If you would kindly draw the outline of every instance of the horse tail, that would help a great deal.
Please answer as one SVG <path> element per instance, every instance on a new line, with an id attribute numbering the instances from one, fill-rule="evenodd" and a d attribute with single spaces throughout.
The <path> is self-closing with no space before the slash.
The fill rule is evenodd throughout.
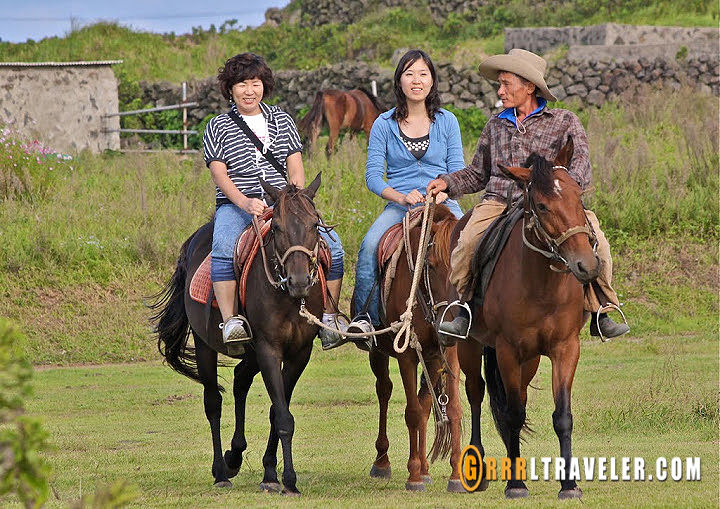
<path id="1" fill-rule="evenodd" d="M 324 112 L 324 91 L 317 91 L 316 95 L 312 106 L 308 113 L 299 121 L 298 126 L 299 130 L 307 137 L 309 146 L 314 142 L 318 135 L 322 124 L 322 120 Z"/>
<path id="2" fill-rule="evenodd" d="M 153 296 L 154 302 L 148 306 L 156 313 L 150 319 L 155 324 L 154 331 L 158 336 L 158 350 L 170 367 L 179 373 L 197 382 L 201 382 L 197 369 L 197 361 L 194 348 L 187 345 L 190 332 L 189 321 L 185 310 L 184 297 L 187 273 L 188 255 L 188 248 L 195 235 L 194 233 L 182 246 L 174 274 L 161 291 Z"/>
<path id="3" fill-rule="evenodd" d="M 495 349 L 485 345 L 483 354 L 484 362 L 485 380 L 490 401 L 490 405 L 496 428 L 506 446 L 508 444 L 511 433 L 511 428 L 509 416 L 507 412 L 507 397 L 501 377 Z M 529 421 L 523 415 L 523 421 L 521 430 L 521 434 L 532 432 Z"/>
<path id="4" fill-rule="evenodd" d="M 366 95 L 376 109 L 378 114 L 388 110 L 387 109 L 376 96 L 366 89 L 362 87 L 357 88 Z"/>

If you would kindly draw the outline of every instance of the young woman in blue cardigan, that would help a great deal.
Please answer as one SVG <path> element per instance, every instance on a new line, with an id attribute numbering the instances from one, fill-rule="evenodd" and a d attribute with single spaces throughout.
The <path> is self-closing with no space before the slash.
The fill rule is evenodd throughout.
<path id="1" fill-rule="evenodd" d="M 423 51 L 416 49 L 407 52 L 400 60 L 394 73 L 394 91 L 396 98 L 396 106 L 378 117 L 373 125 L 369 141 L 365 176 L 367 188 L 387 201 L 386 207 L 367 232 L 359 249 L 356 271 L 354 318 L 347 332 L 368 333 L 380 325 L 378 312 L 379 292 L 377 287 L 371 292 L 378 276 L 377 253 L 380 238 L 392 225 L 401 222 L 408 208 L 423 204 L 425 199 L 424 194 L 428 183 L 440 175 L 461 170 L 465 167 L 459 125 L 455 115 L 441 107 L 435 68 L 429 56 Z M 456 201 L 447 199 L 446 193 L 439 193 L 438 202 L 444 202 L 459 219 L 463 213 Z M 367 306 L 367 314 L 361 313 Z"/>

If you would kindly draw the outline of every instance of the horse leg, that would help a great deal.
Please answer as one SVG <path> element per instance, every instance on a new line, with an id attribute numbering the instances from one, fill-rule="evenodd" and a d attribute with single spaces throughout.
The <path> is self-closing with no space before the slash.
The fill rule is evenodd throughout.
<path id="1" fill-rule="evenodd" d="M 398 362 L 406 398 L 405 420 L 409 435 L 410 450 L 407 466 L 409 474 L 408 480 L 406 483 L 406 490 L 415 491 L 424 491 L 425 487 L 421 474 L 421 460 L 419 454 L 419 435 L 421 416 L 422 411 L 417 396 L 417 360 L 414 355 L 402 354 L 398 354 Z"/>
<path id="2" fill-rule="evenodd" d="M 524 482 L 518 478 L 517 463 L 520 453 L 520 433 L 525 425 L 526 417 L 525 402 L 527 398 L 523 396 L 522 381 L 522 365 L 517 361 L 514 349 L 498 340 L 497 356 L 497 362 L 506 397 L 505 410 L 502 423 L 500 427 L 504 430 L 503 437 L 506 446 L 507 456 L 511 462 L 511 476 L 506 485 L 505 494 L 506 498 L 523 498 L 528 496 L 528 490 Z"/>
<path id="3" fill-rule="evenodd" d="M 420 389 L 418 393 L 418 399 L 421 411 L 420 416 L 418 440 L 419 455 L 421 462 L 421 474 L 423 482 L 427 484 L 431 482 L 431 477 L 429 473 L 429 463 L 427 457 L 427 429 L 431 410 L 433 405 L 432 398 L 434 397 L 431 393 L 425 376 L 432 376 L 430 380 L 434 389 L 437 390 L 440 379 L 439 362 L 435 362 L 429 361 L 427 365 L 429 373 L 423 373 L 421 380 Z M 434 377 L 431 374 L 436 374 Z"/>
<path id="4" fill-rule="evenodd" d="M 235 399 L 235 415 L 236 419 L 235 430 L 231 443 L 231 448 L 225 452 L 224 459 L 228 469 L 230 477 L 234 477 L 238 472 L 243 462 L 242 453 L 247 449 L 247 444 L 245 434 L 245 420 L 246 400 L 248 392 L 252 384 L 255 375 L 258 373 L 259 369 L 255 356 L 250 354 L 235 367 L 234 374 L 234 386 L 233 391 Z"/>
<path id="5" fill-rule="evenodd" d="M 481 368 L 482 364 L 483 346 L 477 341 L 463 341 L 456 345 L 459 364 L 465 374 L 465 391 L 470 405 L 471 415 L 471 429 L 470 444 L 477 448 L 483 461 L 482 469 L 483 475 L 477 491 L 485 491 L 489 484 L 489 477 L 486 473 L 486 466 L 484 461 L 485 453 L 482 443 L 481 421 L 482 405 L 485 393 L 485 382 L 483 378 Z M 464 491 L 464 488 L 458 489 L 456 491 Z"/>
<path id="6" fill-rule="evenodd" d="M 261 487 L 264 491 L 276 491 L 279 486 L 277 478 L 277 450 L 278 440 L 282 443 L 283 453 L 283 494 L 294 495 L 301 495 L 296 486 L 297 480 L 293 465 L 292 454 L 292 439 L 294 432 L 294 419 L 289 410 L 290 399 L 294 388 L 310 357 L 311 351 L 311 346 L 305 349 L 302 353 L 291 360 L 286 359 L 282 368 L 280 358 L 275 353 L 270 346 L 259 341 L 256 348 L 258 361 L 265 385 L 272 403 L 270 411 L 271 428 L 267 446 L 263 460 L 263 464 L 265 473 Z"/>
<path id="7" fill-rule="evenodd" d="M 211 472 L 215 480 L 215 487 L 231 487 L 230 476 L 222 454 L 220 425 L 222 406 L 222 397 L 217 382 L 217 353 L 213 350 L 193 331 L 194 340 L 196 347 L 196 353 L 198 373 L 203 387 L 205 415 L 210 425 L 213 449 L 213 459 Z"/>
<path id="8" fill-rule="evenodd" d="M 369 355 L 370 366 L 376 378 L 376 382 L 375 387 L 379 405 L 379 414 L 378 435 L 375 444 L 377 455 L 370 471 L 370 477 L 375 478 L 389 479 L 391 476 L 391 467 L 388 455 L 389 443 L 387 435 L 387 420 L 388 404 L 392 391 L 393 385 L 389 375 L 389 356 L 375 348 L 371 348 Z"/>
<path id="9" fill-rule="evenodd" d="M 445 349 L 445 356 L 449 369 L 445 390 L 448 397 L 447 413 L 449 421 L 451 440 L 450 462 L 452 471 L 447 486 L 447 491 L 452 492 L 466 492 L 460 480 L 459 463 L 462 449 L 461 445 L 462 437 L 462 409 L 460 401 L 459 390 L 460 368 L 457 350 L 456 346 Z M 487 481 L 484 481 L 485 485 L 483 489 L 483 481 L 478 489 L 483 490 L 487 488 Z M 484 380 L 481 395 L 481 399 L 484 392 Z"/>
<path id="10" fill-rule="evenodd" d="M 555 409 L 552 416 L 554 429 L 559 440 L 560 453 L 565 462 L 564 480 L 561 481 L 561 489 L 558 495 L 558 499 L 568 499 L 581 498 L 582 493 L 575 480 L 569 477 L 572 454 L 571 440 L 573 425 L 573 420 L 571 410 L 571 388 L 579 356 L 579 343 L 577 338 L 563 343 L 561 347 L 556 348 L 557 355 L 551 355 L 552 367 L 552 384 Z"/>
<path id="11" fill-rule="evenodd" d="M 338 138 L 340 129 L 340 123 L 332 116 L 328 115 L 327 118 L 328 121 L 329 137 L 328 143 L 326 149 L 326 156 L 329 158 L 334 152 L 334 146 L 335 142 Z"/>

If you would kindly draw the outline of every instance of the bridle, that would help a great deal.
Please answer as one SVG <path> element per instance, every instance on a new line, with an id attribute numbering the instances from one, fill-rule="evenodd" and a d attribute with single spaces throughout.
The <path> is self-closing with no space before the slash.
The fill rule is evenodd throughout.
<path id="1" fill-rule="evenodd" d="M 551 264 L 550 268 L 557 272 L 569 272 L 570 270 L 568 261 L 562 256 L 559 250 L 560 246 L 571 237 L 578 234 L 587 234 L 593 246 L 593 251 L 597 256 L 597 237 L 584 211 L 585 224 L 572 227 L 566 230 L 558 236 L 554 238 L 547 233 L 538 216 L 531 192 L 532 182 L 528 182 L 524 187 L 525 204 L 523 220 L 522 236 L 523 242 L 527 247 L 536 252 L 551 260 L 551 263 L 558 262 L 564 265 L 566 269 L 558 269 Z M 525 230 L 531 231 L 535 236 L 547 249 L 543 249 L 534 245 L 527 240 Z M 552 170 L 560 169 L 568 171 L 565 166 L 555 165 Z"/>
<path id="2" fill-rule="evenodd" d="M 317 283 L 318 279 L 318 256 L 320 240 L 319 230 L 315 228 L 316 239 L 313 248 L 309 249 L 302 245 L 298 244 L 292 245 L 278 258 L 279 249 L 277 247 L 277 241 L 274 229 L 271 228 L 267 239 L 263 242 L 259 226 L 257 222 L 257 218 L 254 216 L 252 221 L 253 227 L 257 236 L 260 241 L 260 248 L 262 255 L 264 268 L 269 284 L 275 288 L 287 290 L 287 284 L 288 280 L 285 265 L 289 256 L 293 253 L 300 252 L 308 256 L 310 260 L 310 268 L 311 286 Z M 273 244 L 273 254 L 272 259 L 274 272 L 272 274 L 269 266 L 265 247 L 271 240 Z M 317 215 L 317 227 L 331 228 L 323 223 L 319 215 Z"/>

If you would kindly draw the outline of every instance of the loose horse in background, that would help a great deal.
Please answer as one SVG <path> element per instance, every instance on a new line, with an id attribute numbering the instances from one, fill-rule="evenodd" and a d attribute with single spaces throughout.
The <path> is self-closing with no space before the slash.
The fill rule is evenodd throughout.
<path id="1" fill-rule="evenodd" d="M 282 443 L 284 465 L 283 476 L 283 493 L 298 494 L 292 458 L 292 440 L 295 420 L 288 409 L 292 392 L 309 359 L 318 328 L 299 316 L 298 312 L 301 301 L 316 316 L 324 310 L 321 285 L 317 283 L 317 261 L 312 254 L 318 250 L 320 219 L 312 200 L 320 184 L 320 174 L 305 190 L 289 185 L 281 192 L 261 181 L 262 186 L 275 202 L 272 226 L 265 240 L 267 253 L 271 268 L 275 264 L 275 275 L 267 271 L 260 256 L 256 256 L 248 270 L 247 294 L 253 296 L 247 300 L 245 310 L 253 333 L 252 346 L 242 356 L 230 355 L 218 327 L 221 317 L 216 308 L 207 315 L 206 306 L 191 299 L 189 289 L 193 275 L 210 251 L 213 231 L 213 222 L 200 227 L 182 246 L 175 273 L 152 307 L 157 313 L 154 317 L 160 351 L 171 368 L 203 385 L 205 413 L 210 425 L 213 449 L 212 473 L 216 486 L 231 487 L 229 479 L 237 474 L 243 461 L 242 454 L 247 447 L 244 429 L 246 397 L 255 375 L 260 371 L 272 403 L 270 410 L 270 434 L 263 459 L 264 475 L 260 488 L 266 491 L 280 491 L 276 468 L 278 440 Z M 223 388 L 217 383 L 218 352 L 243 359 L 234 369 L 234 388 L 236 427 L 229 450 L 222 454 L 220 426 Z M 194 340 L 194 348 L 188 345 L 190 331 Z M 279 278 L 285 278 L 284 285 L 280 285 Z"/>
<path id="2" fill-rule="evenodd" d="M 418 286 L 416 305 L 413 309 L 412 325 L 429 373 L 422 377 L 419 393 L 417 386 L 417 370 L 420 359 L 415 349 L 410 346 L 400 353 L 394 344 L 395 333 L 387 333 L 377 336 L 377 342 L 372 342 L 369 355 L 370 366 L 376 377 L 376 391 L 379 403 L 379 428 L 376 443 L 377 455 L 370 472 L 372 478 L 390 478 L 391 470 L 388 454 L 387 420 L 388 404 L 393 386 L 389 374 L 389 356 L 396 357 L 399 366 L 406 398 L 405 421 L 408 428 L 410 443 L 408 466 L 409 475 L 406 485 L 406 490 L 423 491 L 430 480 L 426 444 L 427 424 L 434 397 L 431 393 L 425 376 L 429 375 L 432 386 L 438 392 L 446 395 L 446 415 L 436 415 L 436 436 L 431 451 L 432 460 L 449 455 L 452 473 L 446 490 L 463 493 L 458 466 L 461 450 L 461 409 L 458 391 L 459 385 L 459 367 L 455 346 L 444 350 L 445 364 L 435 328 L 437 310 L 447 304 L 446 300 L 449 290 L 449 239 L 457 220 L 447 207 L 438 204 L 430 232 L 432 239 L 424 266 L 422 281 Z M 397 259 L 396 270 L 388 291 L 383 320 L 385 326 L 397 321 L 405 311 L 413 279 L 411 267 L 418 252 L 421 229 L 419 225 L 410 230 L 408 237 L 410 245 L 409 254 L 405 243 Z M 450 421 L 437 426 L 442 418 L 446 418 Z M 385 269 L 380 278 L 388 276 Z"/>
<path id="3" fill-rule="evenodd" d="M 507 498 L 528 497 L 528 491 L 523 481 L 518 479 L 515 460 L 520 457 L 520 432 L 527 429 L 526 416 L 527 388 L 537 371 L 541 354 L 549 357 L 552 364 L 552 386 L 554 403 L 553 425 L 560 444 L 560 452 L 565 461 L 565 480 L 561 482 L 560 498 L 580 498 L 582 494 L 575 481 L 570 479 L 572 419 L 571 408 L 571 390 L 580 350 L 579 333 L 587 317 L 583 310 L 583 286 L 597 277 L 599 266 L 594 244 L 594 234 L 586 217 L 581 199 L 582 191 L 566 169 L 573 152 L 572 138 L 561 150 L 554 164 L 535 154 L 525 163 L 533 168 L 500 167 L 523 188 L 523 219 L 515 224 L 494 268 L 482 304 L 475 300 L 470 335 L 467 340 L 458 342 L 458 354 L 461 368 L 466 373 L 466 390 L 472 413 L 471 442 L 484 458 L 480 432 L 480 412 L 485 386 L 481 373 L 481 356 L 485 355 L 485 373 L 492 414 L 512 464 L 512 477 L 504 490 Z"/>
<path id="4" fill-rule="evenodd" d="M 329 131 L 329 140 L 325 151 L 328 157 L 333 153 L 335 144 L 341 129 L 348 128 L 353 131 L 364 131 L 368 140 L 373 122 L 385 109 L 374 95 L 362 88 L 346 91 L 330 89 L 317 92 L 312 107 L 298 124 L 299 131 L 307 137 L 307 147 L 313 146 L 318 137 L 324 117 L 328 125 Z"/>

